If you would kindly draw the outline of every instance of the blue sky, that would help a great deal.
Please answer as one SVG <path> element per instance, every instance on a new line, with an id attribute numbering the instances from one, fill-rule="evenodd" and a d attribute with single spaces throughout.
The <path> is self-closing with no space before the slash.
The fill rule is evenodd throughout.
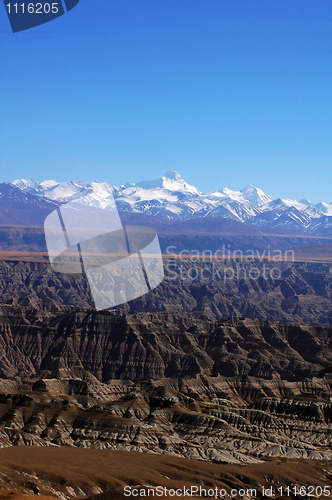
<path id="1" fill-rule="evenodd" d="M 1 63 L 0 98 L 1 106 L 0 139 L 1 181 L 32 177 L 38 180 L 102 180 L 115 184 L 156 178 L 171 169 L 178 170 L 187 181 L 206 192 L 225 187 L 239 189 L 250 183 L 275 196 L 331 202 L 332 160 L 332 4 L 329 0 L 87 0 L 80 0 L 79 5 L 66 15 L 40 27 L 12 35 L 4 6 L 0 5 L 0 57 Z"/>

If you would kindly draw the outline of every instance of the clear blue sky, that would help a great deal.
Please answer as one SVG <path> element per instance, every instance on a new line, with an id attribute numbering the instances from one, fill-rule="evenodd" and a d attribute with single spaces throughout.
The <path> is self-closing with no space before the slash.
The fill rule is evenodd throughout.
<path id="1" fill-rule="evenodd" d="M 169 169 L 178 170 L 188 182 L 207 192 L 226 186 L 236 190 L 251 182 L 272 195 L 332 202 L 332 0 L 80 0 L 78 6 L 61 18 L 29 31 L 12 35 L 4 6 L 0 5 L 1 78 L 0 83 L 0 154 L 1 182 L 30 177 L 39 180 L 102 180 L 115 184 L 156 178 Z"/>

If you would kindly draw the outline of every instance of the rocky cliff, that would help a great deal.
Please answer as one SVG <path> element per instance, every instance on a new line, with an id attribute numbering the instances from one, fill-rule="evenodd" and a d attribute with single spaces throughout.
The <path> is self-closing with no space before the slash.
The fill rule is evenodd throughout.
<path id="1" fill-rule="evenodd" d="M 30 376 L 46 371 L 52 372 L 61 369 L 82 368 L 103 382 L 113 379 L 128 379 L 134 381 L 175 377 L 188 378 L 200 375 L 233 377 L 238 376 L 249 376 L 270 379 L 295 381 L 314 376 L 321 376 L 331 371 L 332 353 L 332 327 L 305 326 L 235 318 L 217 320 L 205 313 L 172 313 L 168 312 L 146 313 L 115 311 L 75 310 L 51 302 L 33 307 L 29 304 L 3 304 L 0 308 L 0 340 L 1 346 L 0 377 Z"/>

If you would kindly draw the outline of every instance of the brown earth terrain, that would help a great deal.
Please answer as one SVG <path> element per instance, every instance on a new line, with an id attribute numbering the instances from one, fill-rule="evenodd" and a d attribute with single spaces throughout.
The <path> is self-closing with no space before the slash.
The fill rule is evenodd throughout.
<path id="1" fill-rule="evenodd" d="M 241 262 L 240 275 L 229 279 L 225 273 L 236 273 L 238 262 L 232 259 L 220 263 L 212 280 L 213 262 L 187 259 L 165 260 L 165 281 L 152 292 L 116 310 L 96 312 L 84 277 L 55 273 L 45 261 L 26 262 L 19 253 L 16 260 L 0 261 L 0 499 L 27 500 L 24 495 L 55 496 L 63 500 L 95 496 L 99 500 L 124 499 L 124 485 L 154 487 L 160 484 L 170 488 L 194 485 L 225 487 L 229 496 L 231 488 L 257 488 L 257 497 L 250 493 L 240 498 L 261 498 L 261 487 L 273 487 L 276 499 L 280 497 L 277 488 L 298 485 L 332 486 L 332 375 L 332 304 L 332 267 L 329 263 L 299 262 Z M 263 265 L 278 266 L 281 276 L 263 276 Z M 253 264 L 261 274 L 256 280 L 249 277 Z M 199 277 L 192 279 L 195 268 Z"/>
<path id="2" fill-rule="evenodd" d="M 273 380 L 301 381 L 308 377 L 324 376 L 331 371 L 332 349 L 332 327 L 308 326 L 239 318 L 233 318 L 217 320 L 211 315 L 199 312 L 185 313 L 162 312 L 148 313 L 117 311 L 103 311 L 75 309 L 48 302 L 33 306 L 27 301 L 16 304 L 4 304 L 0 306 L 0 340 L 1 346 L 0 377 L 33 376 L 44 371 L 79 368 L 89 372 L 101 382 L 106 382 L 112 379 L 125 379 L 134 381 L 158 379 L 172 377 L 191 378 L 199 375 L 235 377 L 240 376 L 250 376 Z"/>
<path id="3" fill-rule="evenodd" d="M 136 383 L 116 380 L 104 385 L 82 371 L 80 378 L 69 371 L 67 377 L 59 378 L 59 372 L 34 382 L 23 379 L 1 381 L 2 391 L 0 398 L 0 446 L 4 448 L 20 445 L 48 447 L 55 448 L 59 446 L 89 449 L 121 450 L 162 454 L 224 464 L 250 464 L 261 463 L 273 458 L 332 460 L 330 379 L 306 380 L 300 383 L 269 382 L 256 378 L 238 379 L 234 377 L 197 377 L 193 379 L 166 379 Z"/>
<path id="4" fill-rule="evenodd" d="M 20 304 L 2 305 L 0 311 L 0 336 L 1 348 L 0 445 L 6 447 L 15 445 L 60 446 L 153 452 L 219 463 L 259 463 L 271 458 L 297 458 L 317 460 L 331 460 L 332 433 L 331 428 L 332 413 L 331 390 L 332 328 L 295 325 L 246 319 L 232 318 L 217 321 L 203 313 L 127 313 L 116 311 L 75 310 L 50 302 L 42 307 Z"/>
<path id="5" fill-rule="evenodd" d="M 295 498 L 291 495 L 280 495 L 280 488 L 293 490 L 295 486 L 313 487 L 313 491 L 320 493 L 320 489 L 323 485 L 332 489 L 332 471 L 330 462 L 282 459 L 275 461 L 267 461 L 261 464 L 241 466 L 231 466 L 208 463 L 156 454 L 141 454 L 107 450 L 81 450 L 70 448 L 57 448 L 17 447 L 0 450 L 0 478 L 2 485 L 0 497 L 4 500 L 29 500 L 31 494 L 37 494 L 41 500 L 54 497 L 66 500 L 77 498 L 90 498 L 102 500 L 124 500 L 124 486 L 129 486 L 133 489 L 145 489 L 146 496 L 159 486 L 168 490 L 183 490 L 195 487 L 198 491 L 192 498 L 206 498 L 204 492 L 212 489 L 222 493 L 222 499 L 241 498 L 248 500 L 262 497 L 263 488 L 272 488 L 274 498 Z M 241 492 L 241 496 L 231 496 L 232 488 Z M 297 496 L 316 499 L 320 496 L 315 494 L 308 497 Z M 171 496 L 157 496 L 163 500 Z M 178 498 L 190 498 L 186 495 Z M 322 493 L 321 498 L 327 498 Z"/>
<path id="6" fill-rule="evenodd" d="M 165 278 L 159 286 L 149 293 L 122 306 L 121 310 L 126 311 L 156 312 L 167 311 L 171 313 L 184 312 L 203 312 L 217 319 L 233 316 L 315 325 L 332 325 L 332 264 L 324 263 L 267 261 L 256 259 L 252 261 L 227 260 L 221 261 L 184 258 L 165 260 Z M 47 262 L 29 262 L 21 260 L 0 261 L 0 302 L 12 302 L 24 297 L 32 305 L 40 304 L 44 301 L 52 301 L 60 304 L 83 308 L 94 307 L 88 283 L 83 275 L 72 275 L 55 272 Z"/>

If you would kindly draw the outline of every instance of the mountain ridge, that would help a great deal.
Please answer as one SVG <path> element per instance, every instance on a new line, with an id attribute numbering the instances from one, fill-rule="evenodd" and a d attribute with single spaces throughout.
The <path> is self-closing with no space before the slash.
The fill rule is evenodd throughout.
<path id="1" fill-rule="evenodd" d="M 168 220 L 176 220 L 180 221 L 198 218 L 221 218 L 238 221 L 259 228 L 264 228 L 291 231 L 297 234 L 311 234 L 323 236 L 332 236 L 332 205 L 324 202 L 313 204 L 308 199 L 294 200 L 283 198 L 274 198 L 258 188 L 250 184 L 238 191 L 225 188 L 205 194 L 185 181 L 178 172 L 173 170 L 167 172 L 156 180 L 124 184 L 120 186 L 114 186 L 106 182 L 97 181 L 89 182 L 81 182 L 67 181 L 59 183 L 50 179 L 39 183 L 31 179 L 19 179 L 12 182 L 12 186 L 31 196 L 41 197 L 54 203 L 66 203 L 74 200 L 82 204 L 107 210 L 111 205 L 114 197 L 119 211 L 125 213 L 140 213 L 150 216 L 155 216 Z"/>

